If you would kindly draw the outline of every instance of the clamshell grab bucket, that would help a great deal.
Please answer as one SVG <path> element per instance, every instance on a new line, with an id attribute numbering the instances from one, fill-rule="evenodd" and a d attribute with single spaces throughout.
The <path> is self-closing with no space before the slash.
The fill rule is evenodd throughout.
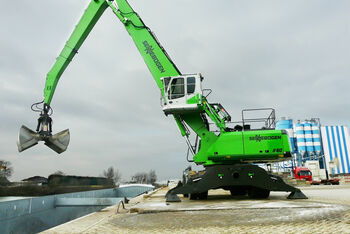
<path id="1" fill-rule="evenodd" d="M 58 133 L 49 136 L 40 134 L 40 132 L 36 132 L 23 125 L 22 125 L 20 129 L 17 144 L 18 147 L 18 151 L 21 152 L 36 145 L 40 141 L 44 141 L 47 146 L 59 154 L 65 151 L 69 145 L 70 137 L 69 129 L 67 129 Z"/>

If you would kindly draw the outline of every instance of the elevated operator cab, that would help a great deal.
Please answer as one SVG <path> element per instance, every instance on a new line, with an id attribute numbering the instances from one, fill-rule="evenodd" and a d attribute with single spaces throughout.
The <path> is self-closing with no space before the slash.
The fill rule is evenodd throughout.
<path id="1" fill-rule="evenodd" d="M 164 95 L 162 98 L 162 108 L 166 115 L 167 114 L 193 112 L 199 111 L 202 100 L 202 91 L 201 82 L 203 78 L 200 73 L 194 74 L 185 75 L 170 77 L 162 77 L 161 79 L 163 83 L 164 91 Z"/>

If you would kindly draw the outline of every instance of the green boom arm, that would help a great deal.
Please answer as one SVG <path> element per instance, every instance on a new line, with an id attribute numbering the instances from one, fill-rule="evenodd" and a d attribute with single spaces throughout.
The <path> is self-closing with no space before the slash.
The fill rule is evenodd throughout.
<path id="1" fill-rule="evenodd" d="M 114 2 L 108 2 L 113 11 L 123 24 L 136 45 L 159 88 L 163 91 L 163 85 L 160 79 L 161 77 L 172 76 L 176 76 L 181 74 L 180 72 L 170 58 L 165 50 L 157 40 L 156 38 L 149 28 L 144 24 L 142 20 L 138 15 L 131 7 L 126 0 L 116 0 L 118 6 L 118 10 L 112 3 Z"/>
<path id="2" fill-rule="evenodd" d="M 62 74 L 69 64 L 90 32 L 105 10 L 108 6 L 107 2 L 103 0 L 97 1 L 91 1 L 91 2 L 77 25 L 74 30 L 69 39 L 66 43 L 63 49 L 56 60 L 56 61 L 47 75 L 44 91 L 44 101 L 46 105 L 50 106 L 51 101 L 53 97 L 57 84 Z"/>
<path id="3" fill-rule="evenodd" d="M 45 104 L 49 106 L 53 97 L 57 84 L 62 74 L 69 64 L 88 35 L 107 7 L 109 6 L 124 25 L 127 30 L 134 41 L 144 60 L 149 69 L 152 74 L 157 85 L 163 93 L 161 77 L 170 76 L 175 76 L 181 74 L 151 31 L 143 22 L 136 12 L 135 13 L 126 0 L 116 0 L 119 10 L 113 3 L 113 1 L 99 0 L 92 0 L 77 25 L 53 66 L 47 75 L 46 82 L 44 90 Z"/>

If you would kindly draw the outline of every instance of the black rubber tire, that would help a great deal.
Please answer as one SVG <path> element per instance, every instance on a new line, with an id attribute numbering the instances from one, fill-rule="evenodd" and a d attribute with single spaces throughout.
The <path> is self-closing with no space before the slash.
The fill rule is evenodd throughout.
<path id="1" fill-rule="evenodd" d="M 198 199 L 201 200 L 206 200 L 208 197 L 208 191 L 204 192 L 198 194 Z"/>
<path id="2" fill-rule="evenodd" d="M 231 196 L 243 196 L 247 194 L 247 191 L 244 189 L 230 189 Z"/>
<path id="3" fill-rule="evenodd" d="M 189 199 L 192 200 L 197 200 L 198 198 L 198 193 L 190 193 L 189 195 Z"/>
<path id="4" fill-rule="evenodd" d="M 200 193 L 195 193 L 189 194 L 189 199 L 192 200 L 206 200 L 208 196 L 208 191 Z"/>
<path id="5" fill-rule="evenodd" d="M 249 198 L 255 198 L 253 199 L 260 198 L 268 198 L 270 194 L 270 191 L 269 190 L 253 187 L 248 190 L 248 194 Z"/>

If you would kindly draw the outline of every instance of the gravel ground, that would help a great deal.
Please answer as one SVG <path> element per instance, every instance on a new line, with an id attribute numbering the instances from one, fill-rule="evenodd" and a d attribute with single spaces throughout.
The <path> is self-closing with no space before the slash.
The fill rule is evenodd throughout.
<path id="1" fill-rule="evenodd" d="M 166 207 L 164 196 L 166 189 L 161 190 L 146 198 L 140 197 L 134 199 L 125 207 L 129 210 L 121 210 L 117 213 L 117 207 L 110 207 L 101 211 L 46 231 L 46 233 L 297 233 L 350 233 L 350 186 L 326 187 L 318 186 L 314 187 L 302 188 L 304 192 L 309 198 L 308 200 L 289 200 L 285 198 L 288 193 L 272 193 L 269 199 L 263 200 L 253 200 L 243 197 L 232 198 L 226 191 L 220 190 L 210 191 L 208 201 L 192 201 L 182 198 L 183 202 L 169 205 L 168 211 L 157 207 Z M 136 213 L 129 213 L 130 209 Z"/>

